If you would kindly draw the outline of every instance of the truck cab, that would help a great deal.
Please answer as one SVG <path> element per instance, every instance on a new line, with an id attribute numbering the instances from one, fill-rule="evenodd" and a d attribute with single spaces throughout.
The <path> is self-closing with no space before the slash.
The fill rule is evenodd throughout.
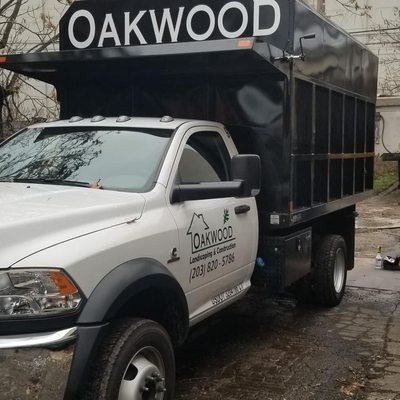
<path id="1" fill-rule="evenodd" d="M 204 121 L 175 120 L 169 116 L 157 119 L 128 117 L 110 118 L 96 116 L 90 119 L 74 118 L 30 126 L 12 137 L 0 146 L 0 193 L 2 229 L 5 240 L 1 245 L 1 265 L 6 267 L 0 275 L 2 286 L 0 294 L 1 310 L 9 319 L 0 321 L 2 328 L 24 333 L 23 321 L 30 321 L 29 332 L 41 331 L 39 337 L 19 340 L 19 347 L 31 346 L 58 336 L 62 342 L 75 338 L 90 326 L 92 338 L 105 329 L 104 324 L 120 315 L 152 318 L 172 330 L 168 334 L 178 343 L 183 341 L 189 327 L 240 298 L 248 291 L 257 253 L 258 233 L 257 207 L 254 196 L 259 192 L 259 156 L 240 156 L 228 132 L 221 124 Z M 0 339 L 3 348 L 16 339 Z M 150 369 L 161 373 L 155 363 Z M 84 339 L 79 346 L 88 346 Z M 42 320 L 43 315 L 53 322 Z"/>

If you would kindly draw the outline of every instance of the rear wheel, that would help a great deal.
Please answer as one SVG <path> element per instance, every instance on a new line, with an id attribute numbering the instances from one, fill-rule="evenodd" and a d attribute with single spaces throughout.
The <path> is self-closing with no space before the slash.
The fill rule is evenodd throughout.
<path id="1" fill-rule="evenodd" d="M 173 396 L 175 379 L 175 364 L 173 348 L 167 332 L 158 324 L 152 321 L 141 319 L 127 319 L 114 324 L 111 332 L 100 348 L 91 376 L 90 384 L 83 398 L 89 400 L 171 400 Z"/>
<path id="2" fill-rule="evenodd" d="M 313 279 L 313 288 L 317 301 L 324 305 L 332 307 L 341 303 L 345 290 L 347 276 L 346 259 L 346 244 L 342 236 L 336 235 L 325 235 L 317 245 L 314 262 Z"/>

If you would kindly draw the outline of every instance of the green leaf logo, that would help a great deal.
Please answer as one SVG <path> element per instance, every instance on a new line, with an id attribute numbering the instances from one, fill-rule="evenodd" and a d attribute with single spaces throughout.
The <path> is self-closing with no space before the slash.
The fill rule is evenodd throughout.
<path id="1" fill-rule="evenodd" d="M 225 209 L 224 212 L 224 226 L 230 219 L 229 210 L 227 209 Z"/>

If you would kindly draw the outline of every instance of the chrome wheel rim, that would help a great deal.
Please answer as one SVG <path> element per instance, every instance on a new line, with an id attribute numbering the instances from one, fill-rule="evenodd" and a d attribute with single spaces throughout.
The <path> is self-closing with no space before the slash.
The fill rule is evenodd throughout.
<path id="1" fill-rule="evenodd" d="M 148 346 L 141 349 L 136 353 L 129 363 L 124 373 L 121 383 L 119 393 L 118 400 L 163 400 L 166 391 L 165 378 L 165 366 L 160 352 L 156 348 Z"/>
<path id="2" fill-rule="evenodd" d="M 338 294 L 342 291 L 344 283 L 345 277 L 346 268 L 345 261 L 345 256 L 344 252 L 342 248 L 338 248 L 336 252 L 334 271 L 334 284 L 335 290 Z"/>

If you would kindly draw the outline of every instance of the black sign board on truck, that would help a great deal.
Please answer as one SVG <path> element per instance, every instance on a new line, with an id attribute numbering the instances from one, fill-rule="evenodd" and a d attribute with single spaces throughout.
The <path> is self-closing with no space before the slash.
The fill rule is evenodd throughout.
<path id="1" fill-rule="evenodd" d="M 242 0 L 238 1 L 218 0 L 189 0 L 182 2 L 177 2 L 173 5 L 155 0 L 139 0 L 103 1 L 78 1 L 73 4 L 61 21 L 61 50 L 82 49 L 174 43 L 223 39 L 230 39 L 242 37 L 268 37 L 268 42 L 279 48 L 285 48 L 288 39 L 289 19 L 289 0 Z"/>

